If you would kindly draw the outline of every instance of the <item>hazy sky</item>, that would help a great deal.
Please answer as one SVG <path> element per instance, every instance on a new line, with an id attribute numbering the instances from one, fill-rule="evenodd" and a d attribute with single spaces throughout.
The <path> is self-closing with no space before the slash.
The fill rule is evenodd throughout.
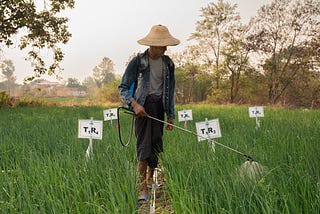
<path id="1" fill-rule="evenodd" d="M 101 62 L 103 57 L 108 57 L 114 62 L 116 72 L 121 75 L 124 71 L 126 62 L 133 53 L 144 51 L 148 47 L 139 45 L 137 41 L 148 33 L 151 27 L 156 24 L 161 24 L 167 26 L 171 34 L 182 41 L 180 45 L 173 47 L 167 47 L 173 52 L 177 52 L 183 50 L 188 44 L 187 38 L 195 31 L 195 22 L 201 19 L 200 9 L 206 6 L 211 2 L 217 2 L 217 0 L 135 0 L 76 0 L 75 8 L 64 13 L 69 19 L 69 29 L 72 34 L 72 36 L 67 44 L 61 47 L 65 54 L 63 64 L 61 64 L 64 69 L 62 76 L 65 81 L 70 77 L 77 78 L 81 83 L 86 76 L 92 76 L 92 69 Z M 12 60 L 15 66 L 15 74 L 19 84 L 27 76 L 32 75 L 32 69 L 29 62 L 24 61 L 27 51 L 21 51 L 16 48 L 4 49 L 4 58 Z M 247 23 L 252 16 L 256 15 L 257 11 L 262 5 L 270 3 L 272 0 L 228 0 L 232 4 L 237 4 L 243 22 Z"/>

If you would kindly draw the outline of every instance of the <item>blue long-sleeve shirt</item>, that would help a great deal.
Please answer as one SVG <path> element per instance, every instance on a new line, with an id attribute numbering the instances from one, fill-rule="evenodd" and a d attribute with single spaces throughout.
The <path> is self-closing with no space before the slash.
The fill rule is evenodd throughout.
<path id="1" fill-rule="evenodd" d="M 132 59 L 129 63 L 122 78 L 121 82 L 118 88 L 120 96 L 124 103 L 128 105 L 134 100 L 143 106 L 145 102 L 150 82 L 150 69 L 148 51 L 147 49 L 144 53 L 140 54 Z M 174 73 L 175 67 L 173 62 L 167 55 L 163 55 L 162 57 L 164 72 L 163 85 L 163 89 L 162 96 L 163 106 L 168 118 L 175 119 L 174 104 L 174 96 L 175 80 Z M 136 83 L 134 97 L 130 92 L 130 88 L 133 83 Z"/>

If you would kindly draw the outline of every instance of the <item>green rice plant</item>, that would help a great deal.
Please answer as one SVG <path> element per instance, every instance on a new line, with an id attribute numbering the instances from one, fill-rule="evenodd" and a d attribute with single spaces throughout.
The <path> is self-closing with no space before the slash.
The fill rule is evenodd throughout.
<path id="1" fill-rule="evenodd" d="M 193 121 L 188 121 L 188 130 L 196 131 L 195 122 L 218 118 L 223 136 L 216 141 L 251 156 L 264 167 L 263 173 L 253 180 L 245 176 L 240 176 L 240 167 L 247 159 L 243 156 L 215 144 L 215 153 L 211 149 L 208 141 L 198 142 L 195 136 L 180 130 L 165 131 L 164 140 L 164 151 L 161 155 L 161 164 L 165 177 L 166 185 L 175 213 L 320 213 L 320 150 L 319 143 L 320 111 L 316 110 L 307 111 L 265 108 L 265 117 L 260 118 L 261 124 L 260 128 L 256 128 L 255 119 L 248 116 L 248 107 L 200 105 L 177 106 L 176 110 L 193 109 Z M 0 185 L 0 208 L 3 213 L 137 213 L 137 179 L 134 137 L 129 147 L 122 147 L 118 139 L 116 122 L 104 121 L 102 140 L 93 140 L 93 152 L 90 160 L 86 162 L 85 153 L 90 140 L 78 138 L 78 119 L 88 119 L 103 120 L 103 107 L 22 107 L 9 109 L 4 108 L 0 109 L 0 156 L 1 164 Z M 128 140 L 131 125 L 130 115 L 121 122 L 124 136 Z M 176 121 L 176 125 L 183 126 Z"/>
<path id="2" fill-rule="evenodd" d="M 177 131 L 166 135 L 166 150 L 162 157 L 169 190 L 174 209 L 178 213 L 319 213 L 320 209 L 319 178 L 320 149 L 318 145 L 319 141 L 320 111 L 308 111 L 265 108 L 265 118 L 261 118 L 261 128 L 255 129 L 255 120 L 248 117 L 248 109 L 244 107 L 218 107 L 206 105 L 204 106 L 180 106 L 181 109 L 192 108 L 195 122 L 202 121 L 206 118 L 210 119 L 219 118 L 222 134 L 222 138 L 215 139 L 220 143 L 251 155 L 254 159 L 264 166 L 264 172 L 258 180 L 242 179 L 239 175 L 239 167 L 245 161 L 244 157 L 216 145 L 216 153 L 211 151 L 207 141 L 197 142 L 196 138 Z M 189 123 L 189 129 L 195 131 L 195 127 Z"/>
<path id="3" fill-rule="evenodd" d="M 136 201 L 136 170 L 133 146 L 124 149 L 118 141 L 115 124 L 105 123 L 103 135 L 103 140 L 93 140 L 93 154 L 91 159 L 86 163 L 85 152 L 90 140 L 77 138 L 78 119 L 93 119 L 103 120 L 102 107 L 64 108 L 25 107 L 13 109 L 1 109 L 0 138 L 1 163 L 2 173 L 0 177 L 1 188 L 0 201 L 0 206 L 2 213 L 120 213 L 133 213 L 137 210 Z"/>

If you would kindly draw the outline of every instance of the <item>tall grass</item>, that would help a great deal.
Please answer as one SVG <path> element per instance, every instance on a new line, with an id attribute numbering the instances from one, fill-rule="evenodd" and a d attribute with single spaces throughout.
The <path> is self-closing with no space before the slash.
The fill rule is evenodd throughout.
<path id="1" fill-rule="evenodd" d="M 97 107 L 79 108 L 61 108 L 25 107 L 27 108 L 7 109 L 1 109 L 0 132 L 1 167 L 3 171 L 0 175 L 0 206 L 2 213 L 49 213 L 122 213 L 133 212 L 137 209 L 136 204 L 136 189 L 134 147 L 124 149 L 117 140 L 115 123 L 104 123 L 103 141 L 93 140 L 93 157 L 87 164 L 85 160 L 85 152 L 88 145 L 88 139 L 77 139 L 78 119 L 86 119 L 91 118 L 103 120 L 102 109 Z"/>
<path id="2" fill-rule="evenodd" d="M 249 118 L 248 108 L 230 106 L 218 107 L 207 105 L 190 105 L 188 106 L 177 106 L 176 110 L 193 109 L 193 121 L 187 121 L 188 129 L 195 132 L 195 122 L 219 118 L 222 135 L 217 141 L 251 156 L 265 167 L 263 174 L 255 181 L 239 177 L 239 167 L 246 161 L 245 157 L 217 145 L 214 153 L 206 141 L 197 142 L 196 137 L 180 130 L 164 133 L 165 150 L 161 157 L 168 193 L 176 213 L 320 213 L 320 144 L 320 111 L 308 111 L 265 108 L 265 117 L 261 119 L 261 127 L 256 129 L 255 118 Z M 103 120 L 103 107 L 24 107 L 0 110 L 0 158 L 1 162 L 0 186 L 0 210 L 5 213 L 137 213 L 137 178 L 134 140 L 128 147 L 122 147 L 117 136 L 116 122 L 104 121 L 103 140 L 93 140 L 93 156 L 87 163 L 84 155 L 90 140 L 77 138 L 78 119 L 90 119 Z M 122 125 L 127 139 L 131 121 L 125 119 Z"/>
<path id="3" fill-rule="evenodd" d="M 178 213 L 320 213 L 320 173 L 319 169 L 320 161 L 320 149 L 319 144 L 320 140 L 320 111 L 285 110 L 265 108 L 265 118 L 261 118 L 261 127 L 255 130 L 255 119 L 249 117 L 247 107 L 224 107 L 202 106 L 192 106 L 195 121 L 204 121 L 205 116 L 209 119 L 219 118 L 222 134 L 222 138 L 215 139 L 219 142 L 250 155 L 257 161 L 264 166 L 264 173 L 256 182 L 246 179 L 241 179 L 237 168 L 245 161 L 245 157 L 216 145 L 216 150 L 214 154 L 210 149 L 207 141 L 197 142 L 196 137 L 188 136 L 184 133 L 166 133 L 166 151 L 163 155 L 163 163 L 168 184 L 169 192 L 172 198 L 174 210 Z M 194 125 L 190 122 L 189 130 L 196 130 Z M 189 106 L 182 106 L 181 109 L 189 108 Z"/>

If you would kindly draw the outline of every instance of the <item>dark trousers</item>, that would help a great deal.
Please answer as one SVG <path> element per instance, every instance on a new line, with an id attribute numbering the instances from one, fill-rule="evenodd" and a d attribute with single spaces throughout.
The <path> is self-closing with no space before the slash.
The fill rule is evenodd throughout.
<path id="1" fill-rule="evenodd" d="M 135 132 L 137 140 L 136 149 L 137 154 L 137 158 L 139 161 L 143 160 L 147 160 L 148 166 L 153 167 L 157 167 L 158 161 L 158 156 L 160 152 L 163 152 L 163 142 L 162 140 L 164 124 L 161 122 L 151 119 L 147 117 L 135 118 Z M 164 119 L 164 111 L 161 96 L 148 95 L 145 102 L 144 107 L 149 116 L 151 116 L 163 121 Z"/>

